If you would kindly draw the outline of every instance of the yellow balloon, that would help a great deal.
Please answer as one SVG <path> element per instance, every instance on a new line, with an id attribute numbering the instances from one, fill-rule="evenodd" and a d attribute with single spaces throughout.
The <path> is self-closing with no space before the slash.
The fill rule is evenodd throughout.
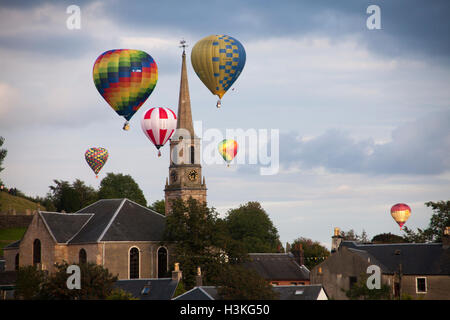
<path id="1" fill-rule="evenodd" d="M 191 57 L 191 62 L 194 69 L 199 78 L 212 93 L 221 99 L 223 96 L 240 75 L 245 64 L 246 56 L 245 49 L 239 41 L 227 35 L 211 35 L 198 41 L 193 47 Z"/>

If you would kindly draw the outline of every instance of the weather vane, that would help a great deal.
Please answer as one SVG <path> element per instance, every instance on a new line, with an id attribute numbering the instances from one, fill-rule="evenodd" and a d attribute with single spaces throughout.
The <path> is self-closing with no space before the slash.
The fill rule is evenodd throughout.
<path id="1" fill-rule="evenodd" d="M 180 40 L 180 46 L 178 47 L 183 48 L 183 53 L 185 53 L 185 49 L 188 45 L 184 39 Z"/>

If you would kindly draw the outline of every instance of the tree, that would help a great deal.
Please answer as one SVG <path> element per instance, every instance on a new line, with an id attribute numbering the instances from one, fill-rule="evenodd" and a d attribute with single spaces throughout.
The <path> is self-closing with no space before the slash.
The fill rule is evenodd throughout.
<path id="1" fill-rule="evenodd" d="M 299 258 L 300 254 L 299 250 L 300 244 L 303 251 L 304 265 L 310 270 L 316 265 L 320 263 L 326 259 L 330 254 L 327 248 L 321 245 L 320 242 L 309 239 L 307 238 L 301 237 L 293 241 L 290 245 L 291 249 L 290 252 L 294 254 L 295 257 Z"/>
<path id="2" fill-rule="evenodd" d="M 418 227 L 417 232 L 415 232 L 405 226 L 404 229 L 405 235 L 405 239 L 409 242 L 442 242 L 442 238 L 444 231 L 446 227 L 450 226 L 450 201 L 446 201 L 430 202 L 432 201 L 424 203 L 427 207 L 431 207 L 434 213 L 431 216 L 428 228 L 423 230 Z"/>
<path id="3" fill-rule="evenodd" d="M 91 186 L 86 186 L 84 182 L 78 179 L 77 179 L 71 184 L 67 181 L 54 180 L 55 185 L 50 187 L 50 192 L 48 195 L 56 210 L 56 211 L 75 212 L 97 200 L 97 192 Z"/>
<path id="4" fill-rule="evenodd" d="M 143 206 L 147 206 L 147 202 L 144 196 L 143 192 L 138 185 L 130 175 L 117 174 L 111 173 L 107 173 L 107 176 L 101 181 L 100 186 L 98 193 L 98 197 L 101 199 L 110 199 L 127 198 Z"/>
<path id="5" fill-rule="evenodd" d="M 42 271 L 37 269 L 36 266 L 29 265 L 29 266 L 18 267 L 17 276 L 15 287 L 15 291 L 14 294 L 16 299 L 22 299 L 27 300 L 38 299 L 40 295 L 40 292 L 42 284 L 45 280 L 45 273 Z"/>
<path id="6" fill-rule="evenodd" d="M 163 215 L 165 215 L 165 201 L 163 198 L 162 200 L 158 200 L 152 203 L 153 204 L 149 206 L 149 208 Z"/>
<path id="7" fill-rule="evenodd" d="M 340 234 L 343 238 L 343 240 L 348 241 L 354 241 L 358 242 L 367 243 L 369 242 L 368 237 L 364 229 L 361 235 L 359 235 L 352 229 L 351 229 L 347 232 L 343 231 L 342 230 Z"/>
<path id="8" fill-rule="evenodd" d="M 205 283 L 209 282 L 220 272 L 221 264 L 225 263 L 227 255 L 223 247 L 223 241 L 224 233 L 217 221 L 217 212 L 213 209 L 208 208 L 205 203 L 199 202 L 191 197 L 190 199 L 185 202 L 180 199 L 172 201 L 172 211 L 166 220 L 166 228 L 164 234 L 164 241 L 175 242 L 175 254 L 183 272 L 184 284 L 187 289 L 192 288 L 195 284 L 196 268 L 200 266 L 205 277 Z"/>
<path id="9" fill-rule="evenodd" d="M 377 243 L 381 244 L 386 243 L 403 243 L 408 242 L 403 237 L 390 233 L 383 233 L 374 236 L 371 241 L 373 243 Z"/>
<path id="10" fill-rule="evenodd" d="M 7 153 L 7 150 L 2 148 L 0 148 L 0 172 L 5 169 L 1 167 L 5 157 L 6 157 Z M 0 137 L 0 147 L 2 146 L 4 142 L 4 138 L 2 137 Z M 3 187 L 3 183 L 1 179 L 0 180 L 0 186 Z M 0 210 L 1 208 L 1 203 L 0 205 Z"/>
<path id="11" fill-rule="evenodd" d="M 278 294 L 273 290 L 271 285 L 254 271 L 250 270 L 238 265 L 227 265 L 220 274 L 217 279 L 218 292 L 222 299 L 227 300 L 275 300 L 279 298 Z"/>
<path id="12" fill-rule="evenodd" d="M 4 170 L 5 169 L 1 167 L 1 165 L 2 165 L 5 158 L 7 154 L 7 150 L 6 149 L 0 148 L 0 168 L 0 172 Z M 2 137 L 0 137 L 0 147 L 2 147 L 2 146 L 4 142 L 4 138 Z M 1 179 L 0 181 L 1 183 Z"/>
<path id="13" fill-rule="evenodd" d="M 389 286 L 385 284 L 381 284 L 381 289 L 369 289 L 366 283 L 369 275 L 362 273 L 357 282 L 353 284 L 351 288 L 348 290 L 341 289 L 345 292 L 347 297 L 352 300 L 381 300 L 390 299 L 390 290 L 391 290 Z"/>
<path id="14" fill-rule="evenodd" d="M 107 269 L 100 265 L 92 263 L 84 263 L 79 265 L 81 276 L 81 289 L 69 289 L 66 283 L 69 276 L 66 271 L 69 265 L 67 262 L 55 264 L 56 271 L 48 277 L 41 286 L 40 295 L 40 299 L 61 300 L 91 300 L 106 299 L 112 295 L 117 293 L 114 289 L 114 284 L 117 280 L 117 276 L 113 276 Z"/>
<path id="15" fill-rule="evenodd" d="M 248 202 L 247 204 L 243 205 L 236 209 L 229 210 L 225 219 L 227 229 L 232 239 L 241 243 L 247 252 L 270 253 L 278 252 L 281 245 L 277 229 L 273 224 L 268 215 L 258 202 Z"/>

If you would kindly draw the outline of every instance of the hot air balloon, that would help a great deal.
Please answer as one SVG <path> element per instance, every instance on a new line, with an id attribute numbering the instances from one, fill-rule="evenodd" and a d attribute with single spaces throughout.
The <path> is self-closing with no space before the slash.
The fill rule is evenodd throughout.
<path id="1" fill-rule="evenodd" d="M 397 204 L 395 204 L 391 209 L 391 215 L 395 221 L 399 224 L 401 231 L 405 222 L 407 221 L 411 214 L 411 210 L 409 206 L 405 204 L 401 203 Z"/>
<path id="2" fill-rule="evenodd" d="M 155 146 L 158 150 L 158 157 L 161 156 L 161 152 L 159 150 L 170 138 L 174 132 L 177 126 L 177 119 L 175 113 L 171 109 L 167 108 L 162 108 L 158 107 L 156 108 L 152 108 L 145 112 L 141 120 L 141 127 L 145 134 Z"/>
<path id="3" fill-rule="evenodd" d="M 85 153 L 85 158 L 88 164 L 94 172 L 96 174 L 96 178 L 98 178 L 98 174 L 106 162 L 108 158 L 108 151 L 104 148 L 99 148 L 93 147 L 88 149 Z"/>
<path id="4" fill-rule="evenodd" d="M 124 49 L 108 50 L 102 54 L 96 59 L 93 69 L 93 77 L 96 88 L 102 96 L 107 102 L 118 114 L 126 119 L 123 129 L 128 131 L 129 127 L 129 121 L 154 90 L 158 77 L 157 65 L 151 56 L 145 52 L 138 50 Z"/>
<path id="5" fill-rule="evenodd" d="M 220 109 L 221 103 L 221 98 L 234 83 L 241 73 L 244 67 L 246 59 L 246 54 L 244 48 L 240 42 L 234 38 L 226 35 L 211 35 L 198 41 L 192 49 L 191 60 L 192 65 L 197 75 L 207 88 L 211 91 L 213 95 L 217 95 L 219 99 L 216 106 Z"/>
<path id="6" fill-rule="evenodd" d="M 220 154 L 227 163 L 228 168 L 229 167 L 229 163 L 233 160 L 237 153 L 238 149 L 238 144 L 235 140 L 231 139 L 226 139 L 219 143 L 218 148 Z"/>

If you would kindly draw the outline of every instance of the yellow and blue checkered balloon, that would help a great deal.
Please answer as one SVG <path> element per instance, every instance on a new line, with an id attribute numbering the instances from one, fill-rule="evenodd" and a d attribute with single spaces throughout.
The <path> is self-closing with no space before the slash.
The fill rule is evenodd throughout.
<path id="1" fill-rule="evenodd" d="M 234 83 L 241 73 L 244 67 L 246 59 L 246 54 L 243 46 L 238 40 L 226 35 L 211 35 L 198 41 L 192 49 L 191 60 L 192 65 L 196 73 L 201 80 L 210 91 L 221 99 L 226 92 Z"/>

